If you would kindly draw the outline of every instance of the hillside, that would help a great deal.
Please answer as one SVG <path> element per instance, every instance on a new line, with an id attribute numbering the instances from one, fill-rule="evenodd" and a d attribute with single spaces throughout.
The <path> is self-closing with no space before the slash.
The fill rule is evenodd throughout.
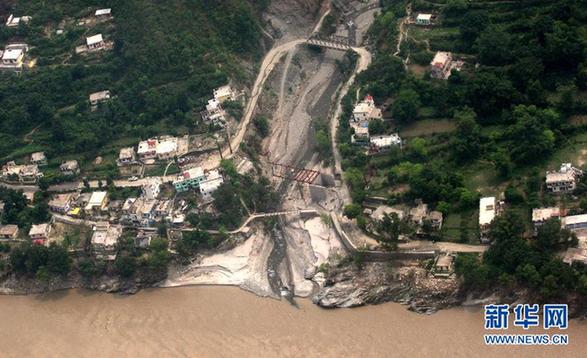
<path id="1" fill-rule="evenodd" d="M 484 256 L 483 264 L 475 257 L 461 256 L 457 262 L 457 271 L 465 276 L 465 288 L 476 289 L 527 287 L 535 297 L 550 299 L 587 293 L 587 274 L 583 265 L 569 266 L 561 260 L 567 248 L 585 244 L 585 236 L 566 229 L 556 217 L 536 233 L 532 232 L 532 208 L 561 207 L 570 215 L 587 214 L 587 182 L 584 175 L 573 192 L 562 194 L 552 193 L 545 184 L 546 170 L 557 170 L 562 163 L 569 163 L 578 168 L 587 169 L 587 91 L 587 7 L 585 2 L 571 0 L 543 1 L 536 0 L 520 1 L 417 0 L 413 1 L 383 1 L 384 9 L 370 32 L 375 54 L 371 67 L 359 76 L 357 88 L 362 95 L 371 94 L 377 104 L 384 107 L 383 120 L 370 120 L 368 130 L 370 135 L 397 133 L 403 138 L 403 146 L 381 153 L 367 153 L 366 146 L 351 145 L 352 129 L 349 122 L 356 99 L 354 89 L 346 99 L 345 113 L 341 118 L 339 140 L 346 180 L 351 187 L 354 204 L 346 207 L 347 216 L 356 218 L 362 229 L 368 225 L 369 216 L 361 214 L 360 204 L 370 197 L 384 198 L 388 204 L 413 207 L 420 199 L 443 214 L 444 220 L 441 231 L 427 229 L 423 236 L 433 240 L 478 244 L 481 230 L 485 230 L 493 244 Z M 479 226 L 479 199 L 484 196 L 495 197 L 506 202 L 499 208 L 504 212 L 487 228 Z M 417 14 L 432 14 L 432 23 L 416 24 Z M 438 51 L 448 52 L 439 56 L 440 69 L 430 64 Z"/>
<path id="2" fill-rule="evenodd" d="M 163 2 L 151 0 L 100 1 L 89 0 L 23 0 L 1 7 L 2 15 L 32 16 L 29 24 L 11 28 L 0 26 L 0 46 L 16 42 L 25 42 L 31 47 L 29 55 L 37 60 L 35 67 L 18 76 L 6 71 L 0 73 L 0 161 L 19 159 L 35 150 L 43 150 L 57 163 L 69 154 L 73 154 L 84 163 L 99 155 L 112 155 L 117 147 L 154 134 L 188 133 L 199 118 L 198 114 L 214 88 L 224 84 L 230 79 L 242 84 L 249 83 L 253 71 L 252 66 L 262 53 L 259 18 L 267 2 L 241 0 L 213 1 L 172 0 Z M 85 44 L 86 37 L 102 33 L 105 42 L 111 44 L 112 50 L 86 54 L 75 54 L 76 47 Z M 88 94 L 109 89 L 114 99 L 96 111 L 89 111 Z M 96 9 L 112 7 L 112 21 L 96 21 L 93 16 Z"/>

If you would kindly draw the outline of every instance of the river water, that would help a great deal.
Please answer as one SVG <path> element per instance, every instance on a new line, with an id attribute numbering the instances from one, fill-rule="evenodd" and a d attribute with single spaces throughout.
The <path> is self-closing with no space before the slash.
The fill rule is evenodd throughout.
<path id="1" fill-rule="evenodd" d="M 264 298 L 230 287 L 185 287 L 181 288 L 145 290 L 133 296 L 119 296 L 80 290 L 73 290 L 37 296 L 0 296 L 0 357 L 70 357 L 118 357 L 219 356 L 360 357 L 376 356 L 401 357 L 469 357 L 488 356 L 551 357 L 586 357 L 587 323 L 572 321 L 569 329 L 570 345 L 564 348 L 548 347 L 501 348 L 484 346 L 482 340 L 484 332 L 482 313 L 477 309 L 450 309 L 430 316 L 420 315 L 407 311 L 404 306 L 392 303 L 354 309 L 323 310 L 305 300 L 300 300 L 298 309 L 285 302 Z"/>

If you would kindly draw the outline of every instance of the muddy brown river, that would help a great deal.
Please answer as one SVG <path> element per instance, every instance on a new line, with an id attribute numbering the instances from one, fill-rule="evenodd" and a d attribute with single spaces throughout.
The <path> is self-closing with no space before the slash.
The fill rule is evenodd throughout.
<path id="1" fill-rule="evenodd" d="M 534 357 L 584 357 L 587 351 L 587 324 L 573 321 L 569 330 L 570 344 L 566 347 L 526 347 L 508 348 L 485 347 L 481 339 L 484 333 L 482 313 L 477 309 L 452 309 L 428 316 L 411 313 L 403 306 L 392 303 L 355 309 L 322 310 L 305 300 L 298 300 L 299 308 L 295 308 L 286 302 L 261 298 L 235 288 L 225 287 L 186 287 L 182 288 L 149 290 L 127 297 L 74 290 L 38 296 L 0 297 L 0 357 L 169 357 L 173 356 L 212 357 L 233 356 L 344 357 L 449 357 L 507 356 Z"/>

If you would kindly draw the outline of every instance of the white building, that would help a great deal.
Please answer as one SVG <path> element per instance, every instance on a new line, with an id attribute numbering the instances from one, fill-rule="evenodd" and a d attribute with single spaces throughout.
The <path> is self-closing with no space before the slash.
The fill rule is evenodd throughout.
<path id="1" fill-rule="evenodd" d="M 155 159 L 157 156 L 157 146 L 159 142 L 157 138 L 152 138 L 145 141 L 142 141 L 139 143 L 137 153 L 140 160 L 144 160 Z"/>
<path id="2" fill-rule="evenodd" d="M 85 208 L 85 212 L 100 211 L 104 211 L 107 209 L 108 201 L 107 191 L 94 191 L 91 195 L 89 200 Z"/>
<path id="3" fill-rule="evenodd" d="M 166 137 L 158 141 L 156 145 L 156 155 L 159 160 L 168 160 L 173 158 L 177 154 L 178 144 L 178 139 L 175 137 Z"/>
<path id="4" fill-rule="evenodd" d="M 427 14 L 421 13 L 417 15 L 416 22 L 417 25 L 429 25 L 431 24 L 432 14 Z"/>
<path id="5" fill-rule="evenodd" d="M 221 175 L 218 170 L 214 170 L 207 173 L 205 178 L 199 185 L 200 192 L 203 198 L 207 200 L 211 199 L 213 193 L 222 185 L 224 181 Z"/>
<path id="6" fill-rule="evenodd" d="M 94 50 L 104 48 L 105 44 L 102 34 L 98 34 L 86 38 L 86 44 L 88 49 L 90 50 Z"/>
<path id="7" fill-rule="evenodd" d="M 0 52 L 2 60 L 2 67 L 9 69 L 19 69 L 23 66 L 25 59 L 27 53 L 29 48 L 27 44 L 21 43 L 17 43 L 15 44 L 10 44 L 6 46 L 3 52 Z"/>
<path id="8" fill-rule="evenodd" d="M 487 235 L 490 225 L 496 216 L 500 214 L 501 203 L 497 201 L 495 197 L 484 197 L 480 199 L 479 208 L 479 218 L 480 240 L 484 243 L 488 243 L 489 239 Z"/>
<path id="9" fill-rule="evenodd" d="M 112 16 L 112 13 L 111 8 L 105 8 L 103 9 L 99 9 L 95 11 L 95 16 L 99 18 L 108 18 Z"/>
<path id="10" fill-rule="evenodd" d="M 431 77 L 439 79 L 446 79 L 450 76 L 452 61 L 452 54 L 449 52 L 444 52 L 438 51 L 435 56 L 431 63 Z"/>
<path id="11" fill-rule="evenodd" d="M 391 147 L 396 146 L 401 147 L 402 143 L 400 136 L 396 133 L 388 135 L 382 135 L 374 136 L 370 137 L 370 142 L 372 147 L 373 147 L 379 151 L 390 149 Z"/>
<path id="12" fill-rule="evenodd" d="M 556 193 L 563 192 L 570 192 L 574 190 L 576 186 L 577 179 L 583 175 L 583 172 L 579 169 L 573 167 L 571 163 L 562 163 L 559 172 L 546 172 L 546 184 L 547 190 Z"/>

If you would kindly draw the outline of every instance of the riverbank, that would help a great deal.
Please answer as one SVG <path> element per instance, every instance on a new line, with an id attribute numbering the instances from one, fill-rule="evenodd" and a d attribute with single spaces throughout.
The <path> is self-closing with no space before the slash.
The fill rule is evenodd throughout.
<path id="1" fill-rule="evenodd" d="M 20 357 L 73 356 L 84 357 L 107 356 L 251 356 L 265 357 L 288 356 L 315 356 L 330 357 L 351 356 L 378 357 L 382 356 L 499 357 L 514 355 L 521 357 L 580 357 L 584 352 L 584 344 L 587 340 L 587 324 L 573 320 L 565 333 L 569 335 L 570 345 L 563 347 L 488 347 L 483 344 L 483 318 L 480 309 L 450 309 L 431 316 L 417 315 L 396 304 L 391 303 L 348 310 L 323 310 L 306 300 L 299 300 L 297 309 L 285 302 L 260 298 L 231 287 L 188 287 L 171 289 L 149 289 L 132 296 L 107 295 L 85 290 L 62 291 L 50 294 L 21 297 L 0 297 L 1 332 L 0 345 L 4 357 Z M 541 333 L 540 329 L 532 329 L 527 333 Z M 512 328 L 508 333 L 521 332 Z"/>

